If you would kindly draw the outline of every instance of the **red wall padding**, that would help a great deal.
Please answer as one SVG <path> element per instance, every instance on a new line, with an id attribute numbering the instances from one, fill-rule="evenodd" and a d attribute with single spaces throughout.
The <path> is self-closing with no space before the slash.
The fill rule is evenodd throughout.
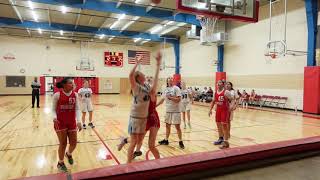
<path id="1" fill-rule="evenodd" d="M 40 89 L 40 95 L 44 95 L 45 93 L 45 89 L 46 85 L 45 78 L 44 76 L 41 76 L 39 81 L 40 81 L 41 86 Z"/>
<path id="2" fill-rule="evenodd" d="M 219 80 L 226 80 L 226 72 L 216 72 L 216 75 L 215 88 L 217 83 Z"/>
<path id="3" fill-rule="evenodd" d="M 304 91 L 303 108 L 303 112 L 310 113 L 320 114 L 320 66 L 311 66 L 309 67 L 305 67 L 304 72 Z"/>
<path id="4" fill-rule="evenodd" d="M 174 74 L 173 76 L 173 80 L 175 85 L 180 86 L 181 80 L 181 75 L 179 74 Z"/>

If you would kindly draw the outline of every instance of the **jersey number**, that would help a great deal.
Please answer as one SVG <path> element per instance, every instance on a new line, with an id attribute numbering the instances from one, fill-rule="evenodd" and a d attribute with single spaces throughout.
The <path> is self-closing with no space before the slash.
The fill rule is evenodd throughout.
<path id="1" fill-rule="evenodd" d="M 224 100 L 224 96 L 219 96 L 218 99 L 219 102 L 223 102 Z"/>
<path id="2" fill-rule="evenodd" d="M 182 97 L 182 99 L 187 99 L 188 95 L 187 94 L 183 94 Z"/>
<path id="3" fill-rule="evenodd" d="M 69 104 L 73 104 L 71 105 L 75 104 L 76 99 L 74 98 L 69 98 Z"/>

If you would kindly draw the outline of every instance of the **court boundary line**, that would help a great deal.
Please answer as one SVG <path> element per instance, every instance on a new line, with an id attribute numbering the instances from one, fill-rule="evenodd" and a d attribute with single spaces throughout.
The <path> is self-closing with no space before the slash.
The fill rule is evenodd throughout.
<path id="1" fill-rule="evenodd" d="M 96 131 L 94 127 L 93 129 L 92 129 L 100 140 L 101 142 L 108 151 L 112 157 L 116 162 L 119 166 L 121 164 L 119 160 L 117 158 L 112 152 L 110 148 L 108 146 L 103 140 L 100 135 L 97 131 L 97 129 Z"/>

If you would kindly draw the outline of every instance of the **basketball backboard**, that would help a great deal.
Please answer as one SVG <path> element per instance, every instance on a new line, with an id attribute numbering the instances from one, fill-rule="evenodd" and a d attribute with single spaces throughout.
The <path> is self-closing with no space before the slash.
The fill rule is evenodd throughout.
<path id="1" fill-rule="evenodd" d="M 212 16 L 217 17 L 220 19 L 227 19 L 248 22 L 257 22 L 259 13 L 259 0 L 177 0 L 177 10 L 190 13 L 197 15 Z"/>

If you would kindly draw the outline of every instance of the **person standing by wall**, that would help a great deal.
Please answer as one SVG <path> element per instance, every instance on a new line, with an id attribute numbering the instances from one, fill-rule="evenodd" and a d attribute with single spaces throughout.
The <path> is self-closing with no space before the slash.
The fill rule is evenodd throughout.
<path id="1" fill-rule="evenodd" d="M 40 99 L 39 101 L 40 89 L 41 85 L 38 81 L 37 77 L 35 77 L 34 80 L 31 85 L 32 89 L 32 108 L 34 108 L 35 100 L 36 98 L 37 100 L 37 108 L 40 108 L 39 104 L 40 102 L 39 103 Z"/>

